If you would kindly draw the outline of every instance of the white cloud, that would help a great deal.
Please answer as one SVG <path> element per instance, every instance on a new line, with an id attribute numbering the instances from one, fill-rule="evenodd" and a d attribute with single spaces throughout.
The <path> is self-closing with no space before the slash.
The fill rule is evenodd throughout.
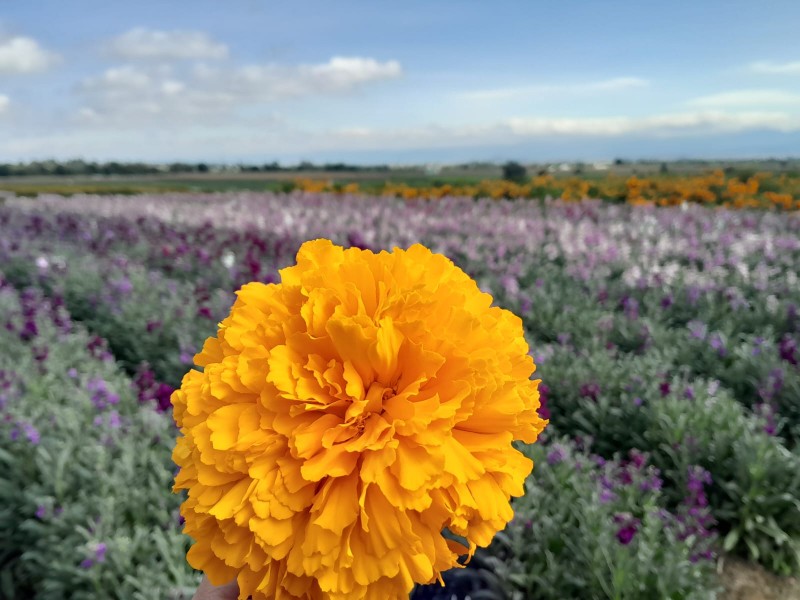
<path id="1" fill-rule="evenodd" d="M 686 104 L 699 107 L 715 107 L 768 106 L 800 104 L 800 94 L 779 90 L 757 89 L 749 89 L 745 90 L 736 90 L 703 96 L 689 100 Z"/>
<path id="2" fill-rule="evenodd" d="M 1 94 L 0 95 L 0 115 L 7 111 L 10 105 L 10 99 L 7 95 Z"/>
<path id="3" fill-rule="evenodd" d="M 399 61 L 391 60 L 383 63 L 371 58 L 349 57 L 332 57 L 328 63 L 304 68 L 313 79 L 337 87 L 347 87 L 361 83 L 375 80 L 397 78 L 403 73 Z"/>
<path id="4" fill-rule="evenodd" d="M 214 40 L 206 33 L 199 31 L 177 30 L 167 31 L 147 29 L 139 27 L 130 30 L 113 39 L 109 44 L 109 49 L 112 54 L 120 58 L 128 60 L 154 60 L 159 61 L 184 60 L 222 59 L 228 57 L 228 47 L 223 43 Z"/>
<path id="5" fill-rule="evenodd" d="M 752 72 L 762 74 L 777 74 L 800 75 L 800 61 L 795 61 L 780 63 L 772 61 L 758 61 L 750 64 L 747 69 Z"/>
<path id="6" fill-rule="evenodd" d="M 0 40 L 0 73 L 23 74 L 43 71 L 58 63 L 61 59 L 58 55 L 41 47 L 35 39 L 22 36 L 16 36 Z"/>
<path id="7" fill-rule="evenodd" d="M 548 119 L 540 118 L 514 118 L 506 121 L 514 134 L 528 136 L 568 135 L 575 136 L 603 136 L 610 137 L 636 134 L 657 135 L 690 135 L 704 133 L 726 133 L 757 129 L 766 129 L 785 132 L 800 130 L 800 117 L 777 112 L 754 112 L 728 113 L 716 111 L 673 113 L 643 117 L 565 118 Z"/>
<path id="8" fill-rule="evenodd" d="M 333 57 L 328 62 L 320 64 L 287 66 L 274 64 L 260 65 L 247 65 L 231 69 L 214 68 L 203 65 L 195 69 L 195 75 L 200 82 L 229 90 L 240 96 L 263 100 L 346 91 L 365 83 L 396 78 L 402 75 L 402 68 L 399 62 L 393 60 L 381 62 L 371 58 L 353 57 Z"/>
<path id="9" fill-rule="evenodd" d="M 98 77 L 94 77 L 88 78 L 82 82 L 80 86 L 83 91 L 97 91 L 103 93 L 110 91 L 119 91 L 137 89 L 145 89 L 151 85 L 152 79 L 147 72 L 129 65 L 107 69 L 103 74 Z"/>
<path id="10" fill-rule="evenodd" d="M 422 125 L 402 128 L 334 127 L 327 129 L 306 128 L 299 124 L 278 119 L 242 120 L 228 119 L 217 121 L 207 118 L 181 123 L 172 119 L 164 122 L 172 127 L 89 127 L 82 125 L 54 132 L 28 132 L 19 136 L 0 139 L 0 156 L 10 158 L 52 156 L 83 156 L 138 160 L 172 160 L 179 158 L 202 160 L 244 160 L 256 156 L 313 156 L 317 153 L 382 152 L 436 149 L 501 147 L 532 140 L 571 139 L 576 146 L 589 139 L 659 138 L 702 137 L 747 131 L 800 132 L 800 118 L 780 113 L 691 112 L 671 114 L 660 114 L 639 118 L 616 117 L 604 118 L 518 118 L 462 126 Z M 84 116 L 87 120 L 106 117 L 88 112 Z"/>
<path id="11" fill-rule="evenodd" d="M 657 138 L 733 133 L 751 130 L 768 130 L 784 132 L 800 131 L 800 118 L 782 113 L 760 112 L 730 113 L 710 112 L 660 114 L 641 118 L 623 117 L 571 118 L 518 117 L 481 125 L 455 126 L 433 125 L 392 130 L 357 127 L 340 128 L 329 132 L 325 140 L 325 149 L 391 149 L 442 148 L 460 145 L 465 147 L 514 144 L 526 139 L 549 138 L 622 138 L 628 136 L 659 137 Z"/>
<path id="12" fill-rule="evenodd" d="M 171 68 L 163 66 L 144 68 L 127 65 L 108 69 L 102 75 L 85 79 L 78 88 L 87 103 L 75 114 L 79 122 L 89 125 L 111 125 L 115 127 L 137 127 L 147 123 L 166 122 L 174 123 L 190 122 L 200 116 L 217 115 L 227 112 L 235 103 L 235 96 L 224 91 L 192 86 L 174 76 Z"/>
<path id="13" fill-rule="evenodd" d="M 644 87 L 650 84 L 647 80 L 636 77 L 618 77 L 611 79 L 578 83 L 554 84 L 543 84 L 469 91 L 458 94 L 460 98 L 475 100 L 498 100 L 564 93 L 570 94 L 600 92 L 612 92 Z"/>
<path id="14" fill-rule="evenodd" d="M 287 66 L 277 65 L 251 65 L 229 68 L 218 68 L 199 63 L 188 75 L 180 76 L 169 66 L 121 66 L 108 69 L 101 75 L 85 79 L 78 88 L 86 102 L 77 115 L 77 119 L 87 123 L 137 126 L 143 122 L 156 120 L 183 121 L 201 116 L 216 117 L 229 116 L 240 106 L 259 105 L 284 98 L 342 93 L 370 82 L 397 77 L 403 72 L 398 61 L 381 62 L 370 58 L 351 58 L 335 57 L 321 64 Z"/>

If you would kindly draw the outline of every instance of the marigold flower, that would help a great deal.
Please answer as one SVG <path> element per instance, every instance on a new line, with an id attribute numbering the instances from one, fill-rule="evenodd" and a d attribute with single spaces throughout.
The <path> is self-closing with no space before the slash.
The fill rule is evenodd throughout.
<path id="1" fill-rule="evenodd" d="M 538 380 L 529 379 L 535 369 L 518 316 L 491 305 L 493 299 L 449 260 L 419 245 L 389 253 L 337 247 L 325 239 L 305 243 L 297 254 L 297 265 L 281 270 L 281 284 L 250 283 L 241 289 L 229 316 L 220 325 L 217 337 L 209 338 L 194 360 L 204 371 L 191 370 L 171 398 L 181 433 L 172 456 L 179 467 L 174 490 L 189 490 L 181 509 L 187 534 L 195 539 L 187 561 L 218 586 L 237 577 L 242 598 L 386 599 L 406 597 L 416 583 L 436 582 L 442 571 L 458 566 L 457 558 L 489 543 L 513 516 L 509 497 L 520 496 L 533 463 L 511 446 L 514 439 L 532 444 L 548 422 L 539 417 Z M 445 529 L 466 540 L 466 546 L 442 535 Z"/>

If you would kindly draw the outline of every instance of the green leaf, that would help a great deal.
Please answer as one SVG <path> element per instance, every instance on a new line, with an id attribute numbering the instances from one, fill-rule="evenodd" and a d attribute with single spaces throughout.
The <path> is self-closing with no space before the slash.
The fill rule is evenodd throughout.
<path id="1" fill-rule="evenodd" d="M 739 540 L 740 535 L 739 530 L 733 529 L 725 536 L 723 544 L 723 548 L 726 552 L 730 552 L 737 544 Z"/>

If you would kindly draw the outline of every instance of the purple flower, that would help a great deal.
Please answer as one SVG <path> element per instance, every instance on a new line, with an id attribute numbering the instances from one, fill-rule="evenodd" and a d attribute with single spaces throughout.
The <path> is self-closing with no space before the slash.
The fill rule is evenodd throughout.
<path id="1" fill-rule="evenodd" d="M 67 374 L 70 378 L 75 379 L 78 377 L 78 372 L 76 368 L 72 367 L 67 372 Z"/>
<path id="2" fill-rule="evenodd" d="M 619 480 L 622 485 L 631 485 L 633 482 L 633 478 L 630 472 L 626 469 L 622 469 L 618 475 Z"/>
<path id="3" fill-rule="evenodd" d="M 607 504 L 614 501 L 618 497 L 612 491 L 604 487 L 600 492 L 599 497 L 598 495 L 598 500 L 600 504 Z"/>
<path id="4" fill-rule="evenodd" d="M 116 429 L 120 428 L 121 424 L 121 419 L 119 414 L 115 409 L 109 413 L 108 418 L 108 424 L 111 429 Z"/>
<path id="5" fill-rule="evenodd" d="M 547 461 L 550 466 L 552 466 L 562 463 L 566 456 L 565 450 L 559 445 L 556 445 L 547 455 Z"/>
<path id="6" fill-rule="evenodd" d="M 647 459 L 646 455 L 637 449 L 633 449 L 629 452 L 630 462 L 635 468 L 639 470 L 643 468 L 646 463 Z"/>
<path id="7" fill-rule="evenodd" d="M 638 407 L 642 406 L 643 402 L 641 398 L 639 397 L 635 397 L 633 400 L 634 405 Z"/>
<path id="8" fill-rule="evenodd" d="M 721 356 L 726 356 L 727 352 L 724 341 L 720 334 L 715 332 L 710 335 L 709 340 L 709 345 Z"/>
<path id="9" fill-rule="evenodd" d="M 538 412 L 539 416 L 543 419 L 550 419 L 551 414 L 548 405 L 548 398 L 549 388 L 546 384 L 540 383 L 538 389 L 540 397 L 540 406 Z"/>
<path id="10" fill-rule="evenodd" d="M 38 335 L 38 328 L 34 320 L 29 319 L 25 321 L 23 327 L 19 333 L 19 337 L 24 341 L 30 341 Z"/>
<path id="11" fill-rule="evenodd" d="M 25 436 L 31 444 L 36 445 L 40 442 L 40 434 L 38 430 L 31 424 L 26 422 L 22 424 Z"/>
<path id="12" fill-rule="evenodd" d="M 193 364 L 193 360 L 195 352 L 192 348 L 182 347 L 180 354 L 179 359 L 182 364 L 190 365 Z"/>
<path id="13" fill-rule="evenodd" d="M 514 296 L 519 293 L 520 289 L 519 283 L 516 277 L 512 275 L 506 275 L 501 279 L 501 283 L 507 295 Z"/>
<path id="14" fill-rule="evenodd" d="M 584 383 L 580 388 L 579 394 L 582 397 L 588 398 L 596 402 L 601 392 L 600 386 L 595 382 L 588 383 Z"/>
<path id="15" fill-rule="evenodd" d="M 80 566 L 81 568 L 85 569 L 89 569 L 94 565 L 94 561 L 90 558 L 86 558 L 81 561 Z"/>
<path id="16" fill-rule="evenodd" d="M 358 248 L 364 250 L 371 249 L 361 233 L 357 231 L 353 231 L 348 233 L 347 240 L 349 246 Z"/>
<path id="17" fill-rule="evenodd" d="M 699 466 L 693 466 L 688 469 L 687 484 L 687 489 L 689 496 L 685 501 L 687 505 L 703 507 L 707 506 L 708 502 L 705 493 L 705 486 L 712 483 L 711 473 Z"/>
<path id="18" fill-rule="evenodd" d="M 98 336 L 92 336 L 87 344 L 87 349 L 93 356 L 98 357 L 100 353 L 106 349 L 106 344 L 104 339 Z"/>
<path id="19" fill-rule="evenodd" d="M 621 303 L 624 313 L 629 319 L 633 320 L 638 319 L 639 313 L 639 304 L 637 299 L 626 296 L 622 299 Z"/>
<path id="20" fill-rule="evenodd" d="M 659 389 L 662 396 L 663 397 L 669 395 L 671 389 L 670 387 L 670 383 L 667 381 L 662 381 L 659 385 Z"/>
<path id="21" fill-rule="evenodd" d="M 621 525 L 616 534 L 617 539 L 621 545 L 628 545 L 633 539 L 638 530 L 638 528 L 640 521 L 634 518 L 628 513 L 616 513 L 613 518 L 613 523 Z"/>
<path id="22" fill-rule="evenodd" d="M 36 510 L 35 515 L 38 519 L 43 520 L 47 515 L 47 510 L 46 506 L 42 505 L 38 505 L 37 509 Z"/>
<path id="23" fill-rule="evenodd" d="M 646 479 L 640 484 L 640 489 L 643 491 L 657 491 L 661 489 L 663 485 L 663 481 L 657 474 L 657 469 Z"/>
<path id="24" fill-rule="evenodd" d="M 95 560 L 99 563 L 105 562 L 106 555 L 107 549 L 107 545 L 102 542 L 97 544 L 95 551 Z"/>
<path id="25" fill-rule="evenodd" d="M 775 436 L 777 431 L 776 414 L 775 407 L 768 403 L 764 402 L 765 403 L 760 403 L 755 406 L 755 411 L 764 421 L 764 432 L 771 436 Z"/>
<path id="26" fill-rule="evenodd" d="M 776 368 L 771 371 L 768 376 L 766 381 L 761 384 L 758 389 L 759 397 L 766 402 L 770 402 L 782 391 L 784 384 L 784 371 L 780 368 Z"/>
<path id="27" fill-rule="evenodd" d="M 779 355 L 782 360 L 788 362 L 794 366 L 798 366 L 798 357 L 796 356 L 797 344 L 796 340 L 788 336 L 784 336 L 779 343 Z"/>
<path id="28" fill-rule="evenodd" d="M 622 527 L 617 531 L 616 536 L 619 543 L 623 545 L 627 545 L 631 543 L 635 536 L 637 532 L 637 528 L 636 524 L 632 523 Z"/>
<path id="29" fill-rule="evenodd" d="M 174 391 L 174 388 L 164 383 L 159 383 L 156 389 L 154 396 L 157 401 L 157 404 L 160 410 L 166 411 L 171 409 L 171 396 Z"/>
<path id="30" fill-rule="evenodd" d="M 112 287 L 118 294 L 122 295 L 126 295 L 130 293 L 134 288 L 131 282 L 127 277 L 123 276 L 123 277 L 117 280 L 111 282 Z"/>

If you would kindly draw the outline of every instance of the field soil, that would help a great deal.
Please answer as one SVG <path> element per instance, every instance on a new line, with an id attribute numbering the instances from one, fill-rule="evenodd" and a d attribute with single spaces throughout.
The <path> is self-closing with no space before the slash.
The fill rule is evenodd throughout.
<path id="1" fill-rule="evenodd" d="M 800 579 L 776 576 L 758 565 L 730 557 L 725 557 L 720 562 L 721 572 L 720 576 L 725 590 L 720 596 L 720 600 L 800 600 Z"/>

